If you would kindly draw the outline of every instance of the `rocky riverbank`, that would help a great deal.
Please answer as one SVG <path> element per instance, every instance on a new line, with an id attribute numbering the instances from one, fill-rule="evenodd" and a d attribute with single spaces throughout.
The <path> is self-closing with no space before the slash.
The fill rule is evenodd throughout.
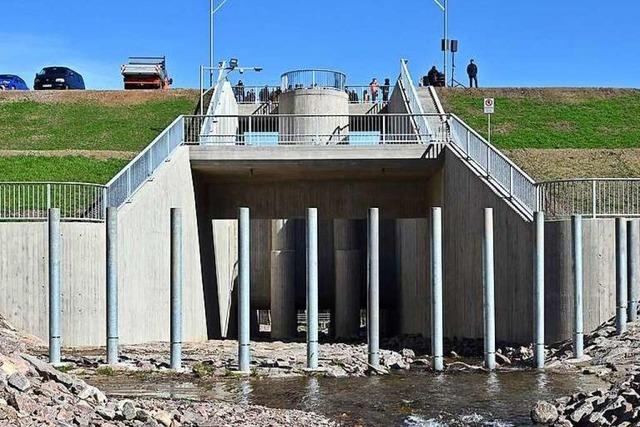
<path id="1" fill-rule="evenodd" d="M 573 359 L 572 342 L 565 342 L 552 351 L 552 355 L 547 366 L 552 368 L 571 366 L 585 374 L 595 374 L 611 383 L 610 389 L 601 389 L 589 394 L 579 393 L 550 402 L 540 402 L 532 409 L 531 416 L 533 421 L 539 424 L 566 426 L 576 425 L 593 426 L 640 425 L 640 322 L 628 323 L 628 331 L 618 336 L 612 319 L 585 338 L 585 356 L 577 365 Z"/>
<path id="2" fill-rule="evenodd" d="M 0 319 L 0 426 L 100 426 L 104 427 L 123 426 L 170 427 L 212 425 L 291 426 L 334 426 L 335 422 L 314 413 L 292 410 L 271 409 L 262 406 L 231 404 L 218 401 L 196 402 L 177 400 L 136 399 L 130 400 L 111 399 L 99 390 L 61 368 L 57 369 L 44 361 L 27 353 L 27 348 L 38 344 L 36 338 L 23 336 Z"/>

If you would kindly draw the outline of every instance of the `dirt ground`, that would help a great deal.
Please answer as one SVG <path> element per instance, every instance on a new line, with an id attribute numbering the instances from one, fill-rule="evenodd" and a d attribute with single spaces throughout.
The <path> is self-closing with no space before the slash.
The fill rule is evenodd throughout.
<path id="1" fill-rule="evenodd" d="M 130 90 L 126 91 L 122 90 L 96 91 L 92 90 L 80 91 L 0 91 L 0 102 L 33 101 L 41 103 L 64 103 L 87 102 L 103 105 L 117 106 L 122 105 L 134 105 L 150 101 L 187 97 L 196 100 L 198 96 L 198 89 L 172 89 L 167 91 L 149 90 Z"/>
<path id="2" fill-rule="evenodd" d="M 640 149 L 635 148 L 631 149 L 526 149 L 504 150 L 504 153 L 526 172 L 538 181 L 561 179 L 602 177 L 609 178 L 619 178 L 640 177 Z"/>

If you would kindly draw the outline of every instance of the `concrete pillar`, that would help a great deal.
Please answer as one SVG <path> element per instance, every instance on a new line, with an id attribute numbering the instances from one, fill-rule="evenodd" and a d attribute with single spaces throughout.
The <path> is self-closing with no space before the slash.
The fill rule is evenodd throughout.
<path id="1" fill-rule="evenodd" d="M 106 323 L 107 331 L 107 340 L 106 344 L 107 364 L 114 364 L 118 363 L 118 343 L 119 339 L 118 322 L 118 277 L 117 232 L 117 208 L 113 207 L 108 207 L 106 213 L 106 289 L 107 319 Z"/>
<path id="2" fill-rule="evenodd" d="M 307 259 L 307 299 L 307 369 L 318 369 L 318 266 L 318 222 L 317 209 L 310 207 L 307 211 L 307 245 L 306 249 Z"/>
<path id="3" fill-rule="evenodd" d="M 574 292 L 574 356 L 577 358 L 583 358 L 583 339 L 584 335 L 583 316 L 583 254 L 582 231 L 582 215 L 573 215 L 571 219 L 572 225 L 572 248 L 573 260 Z"/>
<path id="4" fill-rule="evenodd" d="M 48 239 L 49 261 L 48 271 L 49 279 L 49 362 L 53 364 L 60 364 L 61 356 L 61 329 L 60 325 L 61 303 L 60 264 L 60 210 L 57 208 L 50 208 L 48 214 Z"/>
<path id="5" fill-rule="evenodd" d="M 296 278 L 295 274 L 296 242 L 295 223 L 291 220 L 280 219 L 272 221 L 271 246 L 271 296 L 270 300 L 271 314 L 271 339 L 287 339 L 294 338 L 297 334 L 297 319 L 295 301 L 295 290 Z"/>
<path id="6" fill-rule="evenodd" d="M 171 208 L 170 215 L 170 312 L 170 332 L 171 352 L 170 363 L 171 369 L 181 369 L 182 356 L 182 293 L 184 272 L 183 251 L 183 244 L 182 209 L 178 208 Z"/>
<path id="7" fill-rule="evenodd" d="M 249 208 L 244 207 L 239 209 L 238 242 L 238 306 L 238 351 L 239 371 L 245 373 L 250 372 L 250 269 L 250 217 Z"/>
<path id="8" fill-rule="evenodd" d="M 443 277 L 442 256 L 442 221 L 441 208 L 432 208 L 432 215 L 431 252 L 431 298 L 432 308 L 431 312 L 432 326 L 431 334 L 432 338 L 431 344 L 433 359 L 432 366 L 435 372 L 444 370 L 443 355 L 443 296 L 442 281 Z"/>
<path id="9" fill-rule="evenodd" d="M 630 220 L 628 223 L 627 236 L 628 270 L 627 284 L 628 294 L 627 316 L 629 322 L 635 322 L 637 319 L 638 301 L 640 297 L 640 224 L 637 220 Z"/>
<path id="10" fill-rule="evenodd" d="M 368 361 L 370 365 L 376 368 L 379 366 L 379 270 L 379 212 L 378 208 L 370 208 L 368 212 L 368 219 L 367 226 L 368 230 L 367 269 L 368 294 L 367 307 L 367 323 L 368 345 Z"/>
<path id="11" fill-rule="evenodd" d="M 484 296 L 483 300 L 484 316 L 484 347 L 485 365 L 488 370 L 495 370 L 495 318 L 494 295 L 494 256 L 493 233 L 493 208 L 485 208 L 484 213 L 483 263 L 483 285 Z"/>
<path id="12" fill-rule="evenodd" d="M 359 242 L 361 229 L 357 220 L 337 219 L 334 222 L 334 241 L 335 259 L 334 263 L 335 273 L 335 339 L 353 339 L 358 337 L 360 326 L 361 293 L 362 275 L 362 255 Z"/>
<path id="13" fill-rule="evenodd" d="M 535 239 L 534 258 L 534 360 L 534 366 L 539 369 L 543 369 L 545 360 L 544 349 L 544 338 L 545 334 L 544 323 L 544 232 L 544 212 L 534 212 Z"/>
<path id="14" fill-rule="evenodd" d="M 625 218 L 616 218 L 615 222 L 616 232 L 616 330 L 618 334 L 626 332 L 627 328 L 627 242 L 627 226 Z"/>

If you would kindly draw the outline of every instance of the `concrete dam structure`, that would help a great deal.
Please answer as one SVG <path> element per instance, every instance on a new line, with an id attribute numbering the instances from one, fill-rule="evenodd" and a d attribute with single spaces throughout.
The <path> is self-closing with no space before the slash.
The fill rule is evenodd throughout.
<path id="1" fill-rule="evenodd" d="M 355 99 L 343 73 L 324 70 L 302 70 L 284 74 L 280 87 L 237 88 L 221 75 L 205 115 L 180 117 L 108 184 L 78 199 L 74 205 L 57 195 L 58 187 L 47 184 L 32 191 L 43 196 L 39 206 L 11 211 L 0 223 L 0 312 L 18 327 L 45 339 L 48 335 L 49 243 L 46 208 L 59 208 L 62 215 L 60 238 L 61 332 L 63 346 L 103 345 L 106 341 L 107 283 L 117 282 L 119 343 L 126 344 L 169 340 L 171 312 L 171 207 L 182 210 L 182 341 L 239 336 L 246 326 L 238 324 L 243 279 L 249 280 L 250 334 L 256 337 L 266 314 L 271 331 L 260 336 L 284 341 L 301 336 L 299 317 L 308 310 L 310 280 L 317 281 L 317 311 L 329 321 L 328 340 L 362 339 L 371 321 L 371 296 L 372 236 L 376 236 L 377 322 L 380 337 L 410 334 L 432 337 L 433 283 L 442 282 L 442 333 L 445 338 L 486 338 L 485 299 L 487 242 L 485 208 L 492 208 L 492 233 L 495 341 L 524 344 L 536 341 L 536 309 L 544 309 L 544 343 L 572 338 L 576 314 L 573 236 L 569 215 L 559 215 L 555 199 L 460 119 L 444 111 L 433 88 L 415 88 L 405 60 L 395 85 L 380 90 L 375 101 Z M 617 262 L 615 222 L 609 215 L 598 216 L 585 214 L 582 237 L 584 333 L 616 314 L 616 280 L 623 265 Z M 111 264 L 107 264 L 105 220 L 108 207 L 117 208 L 117 239 Z M 441 208 L 441 257 L 434 243 L 432 208 Z M 546 212 L 542 241 L 536 237 L 535 212 Z M 309 274 L 309 253 L 317 246 L 317 278 Z M 309 207 L 317 211 L 317 237 L 309 226 Z M 238 220 L 240 208 L 249 208 L 245 231 Z M 371 209 L 375 207 L 377 229 L 371 230 Z M 630 260 L 623 268 L 636 269 L 639 262 Z M 243 242 L 249 242 L 245 258 L 241 257 Z M 636 247 L 638 242 L 630 238 L 628 251 Z M 240 273 L 245 260 L 249 270 Z"/>

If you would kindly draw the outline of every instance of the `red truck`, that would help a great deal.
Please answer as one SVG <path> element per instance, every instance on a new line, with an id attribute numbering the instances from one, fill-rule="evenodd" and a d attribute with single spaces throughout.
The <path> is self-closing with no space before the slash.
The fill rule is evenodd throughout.
<path id="1" fill-rule="evenodd" d="M 122 65 L 121 70 L 124 80 L 124 86 L 125 90 L 136 89 L 169 89 L 173 81 L 169 77 L 166 68 L 166 62 L 165 57 L 130 57 L 127 64 Z"/>

